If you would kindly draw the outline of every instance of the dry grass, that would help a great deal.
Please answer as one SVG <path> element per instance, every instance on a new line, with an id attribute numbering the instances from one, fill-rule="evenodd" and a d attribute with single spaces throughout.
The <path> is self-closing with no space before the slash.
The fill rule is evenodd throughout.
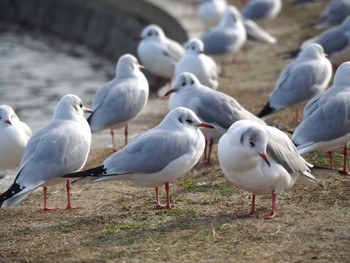
<path id="1" fill-rule="evenodd" d="M 83 208 L 67 211 L 62 209 L 50 212 L 39 211 L 42 204 L 42 191 L 36 191 L 18 206 L 0 210 L 0 262 L 165 262 L 345 262 L 349 261 L 350 234 L 349 230 L 350 214 L 349 206 L 350 194 L 350 178 L 332 174 L 319 175 L 320 180 L 324 182 L 325 188 L 297 186 L 278 195 L 277 217 L 271 220 L 238 217 L 249 210 L 250 202 L 249 193 L 235 188 L 224 177 L 218 165 L 215 147 L 213 166 L 194 169 L 186 176 L 172 184 L 172 200 L 177 209 L 171 211 L 154 209 L 154 191 L 150 189 L 136 188 L 129 186 L 124 182 L 103 182 L 98 184 L 73 186 L 73 203 Z M 234 65 L 226 68 L 227 75 L 222 80 L 222 89 L 234 96 L 246 107 L 256 113 L 263 105 L 280 71 L 287 62 L 279 58 L 276 54 L 297 47 L 301 40 L 315 32 L 301 29 L 302 25 L 308 23 L 319 14 L 326 3 L 322 2 L 305 9 L 289 9 L 287 5 L 280 17 L 265 26 L 281 40 L 276 47 L 261 46 L 249 51 L 246 55 L 240 55 Z M 53 206 L 64 207 L 66 201 L 63 185 L 50 188 L 49 204 Z M 100 149 L 93 149 L 87 167 L 97 165 L 110 154 L 110 150 Z M 291 109 L 279 113 L 274 123 L 284 123 L 293 128 L 295 126 Z M 270 196 L 262 196 L 257 199 L 258 213 L 267 213 L 270 208 Z M 309 154 L 308 160 L 318 163 L 326 163 L 322 154 Z M 145 121 L 139 120 L 130 126 L 130 130 L 144 130 Z M 145 116 L 156 118 L 151 123 L 157 123 L 165 113 L 158 111 Z M 153 100 L 152 105 L 167 104 L 166 100 L 160 102 Z"/>

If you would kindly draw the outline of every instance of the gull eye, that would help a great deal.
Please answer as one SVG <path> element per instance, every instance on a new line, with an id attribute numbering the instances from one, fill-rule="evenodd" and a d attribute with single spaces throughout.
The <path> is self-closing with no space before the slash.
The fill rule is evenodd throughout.
<path id="1" fill-rule="evenodd" d="M 256 146 L 255 145 L 254 143 L 250 141 L 249 143 L 252 148 Z"/>
<path id="2" fill-rule="evenodd" d="M 149 31 L 147 35 L 150 36 L 152 36 L 152 31 Z"/>
<path id="3" fill-rule="evenodd" d="M 191 85 L 195 84 L 194 83 L 194 80 L 191 80 Z"/>
<path id="4" fill-rule="evenodd" d="M 192 124 L 194 122 L 190 119 L 186 119 L 186 122 L 190 124 Z"/>
<path id="5" fill-rule="evenodd" d="M 180 85 L 183 86 L 187 85 L 186 84 L 186 82 L 184 82 Z"/>
<path id="6" fill-rule="evenodd" d="M 79 107 L 82 108 L 83 108 L 83 102 L 80 102 Z"/>

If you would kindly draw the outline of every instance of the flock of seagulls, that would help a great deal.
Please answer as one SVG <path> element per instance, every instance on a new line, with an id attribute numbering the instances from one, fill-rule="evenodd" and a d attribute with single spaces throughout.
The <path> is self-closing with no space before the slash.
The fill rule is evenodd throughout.
<path id="1" fill-rule="evenodd" d="M 11 107 L 4 105 L 0 107 L 0 123 L 1 149 L 11 149 L 6 151 L 0 151 L 0 168 L 11 169 L 18 167 L 17 175 L 12 185 L 0 197 L 0 207 L 12 206 L 20 202 L 38 187 L 44 187 L 44 210 L 49 210 L 46 203 L 47 186 L 66 181 L 68 208 L 72 208 L 70 201 L 70 180 L 96 182 L 107 180 L 127 180 L 138 186 L 154 188 L 156 193 L 156 206 L 171 209 L 170 194 L 170 183 L 184 175 L 200 162 L 201 155 L 206 166 L 210 164 L 213 144 L 218 143 L 218 160 L 224 175 L 236 186 L 252 193 L 252 206 L 248 216 L 256 215 L 255 195 L 272 195 L 272 212 L 261 217 L 272 218 L 276 215 L 276 195 L 298 182 L 316 185 L 321 184 L 312 174 L 312 166 L 301 155 L 313 151 L 326 151 L 332 157 L 332 152 L 339 147 L 344 147 L 344 165 L 342 173 L 346 174 L 347 145 L 350 139 L 350 62 L 346 62 L 350 53 L 347 32 L 350 17 L 337 21 L 326 19 L 336 9 L 330 6 L 344 4 L 348 1 L 332 1 L 320 18 L 319 26 L 325 27 L 334 26 L 301 46 L 299 55 L 283 69 L 264 107 L 257 116 L 245 109 L 236 99 L 220 90 L 219 76 L 226 62 L 232 63 L 232 58 L 250 41 L 262 42 L 268 45 L 276 44 L 277 40 L 259 26 L 260 21 L 274 19 L 282 9 L 282 0 L 247 0 L 242 11 L 222 0 L 201 0 L 198 7 L 199 18 L 203 23 L 204 33 L 182 45 L 167 37 L 161 27 L 153 24 L 147 26 L 136 39 L 140 41 L 137 50 L 137 56 L 126 54 L 120 57 L 117 63 L 115 77 L 96 91 L 91 110 L 85 107 L 81 99 L 73 94 L 66 95 L 58 102 L 51 121 L 32 135 L 29 127 L 18 119 Z M 138 117 L 147 104 L 149 95 L 149 84 L 142 71 L 144 67 L 155 76 L 173 81 L 173 86 L 164 94 L 169 97 L 169 112 L 157 126 L 141 133 L 128 142 L 128 123 Z M 114 153 L 99 166 L 82 171 L 90 151 L 91 134 L 105 129 L 111 130 Z M 307 102 L 300 123 L 291 137 L 266 122 L 268 117 L 280 110 Z M 114 129 L 125 127 L 125 146 L 118 150 L 114 143 Z M 166 204 L 162 205 L 159 199 L 159 188 L 164 185 L 166 192 Z M 333 86 L 327 89 L 334 70 L 335 74 Z M 332 60 L 333 52 L 337 49 L 338 60 Z"/>

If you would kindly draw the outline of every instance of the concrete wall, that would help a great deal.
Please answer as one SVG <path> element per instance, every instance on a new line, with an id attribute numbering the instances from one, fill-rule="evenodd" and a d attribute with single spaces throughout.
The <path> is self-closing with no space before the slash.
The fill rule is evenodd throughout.
<path id="1" fill-rule="evenodd" d="M 119 56 L 125 53 L 130 53 L 136 55 L 137 45 L 138 43 L 132 40 L 135 36 L 140 34 L 142 29 L 147 25 L 151 23 L 159 24 L 164 30 L 166 35 L 182 43 L 187 40 L 187 34 L 177 21 L 167 13 L 158 7 L 142 0 L 0 0 L 0 17 L 1 29 L 10 24 L 16 24 L 25 29 L 30 30 L 39 31 L 46 34 L 50 34 L 69 41 L 87 46 L 89 49 L 113 62 L 115 62 Z M 152 77 L 148 75 L 151 84 L 153 82 Z"/>

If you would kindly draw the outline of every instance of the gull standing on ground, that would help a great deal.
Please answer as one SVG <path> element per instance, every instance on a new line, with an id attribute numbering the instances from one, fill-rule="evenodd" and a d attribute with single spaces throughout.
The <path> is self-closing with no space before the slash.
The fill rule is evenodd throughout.
<path id="1" fill-rule="evenodd" d="M 249 0 L 249 1 L 243 8 L 241 12 L 243 16 L 244 17 L 253 20 L 271 20 L 275 18 L 280 12 L 282 8 L 282 1 L 280 0 Z"/>
<path id="2" fill-rule="evenodd" d="M 198 127 L 209 128 L 213 128 L 212 126 L 201 122 L 192 110 L 180 107 L 168 113 L 160 124 L 154 128 L 140 134 L 134 138 L 121 150 L 113 154 L 105 160 L 101 166 L 84 171 L 67 175 L 64 177 L 73 178 L 87 177 L 93 182 L 97 182 L 105 180 L 127 180 L 138 186 L 147 187 L 154 187 L 156 192 L 156 205 L 158 208 L 163 207 L 159 201 L 159 187 L 165 185 L 167 199 L 166 208 L 171 209 L 170 198 L 170 188 L 169 184 L 186 173 L 193 168 L 198 161 L 203 152 L 205 144 L 204 136 Z"/>
<path id="3" fill-rule="evenodd" d="M 98 90 L 93 100 L 92 107 L 93 112 L 87 119 L 93 133 L 105 129 L 110 129 L 112 138 L 113 151 L 116 151 L 114 136 L 114 130 L 125 126 L 125 145 L 127 144 L 128 138 L 128 123 L 138 117 L 147 104 L 149 91 L 149 87 L 148 82 L 144 75 L 140 70 L 144 67 L 140 65 L 135 57 L 129 54 L 125 54 L 119 58 L 116 68 L 116 77 Z"/>
<path id="4" fill-rule="evenodd" d="M 66 174 L 80 170 L 84 165 L 87 159 L 90 148 L 91 138 L 90 128 L 86 120 L 83 115 L 84 112 L 90 112 L 92 111 L 84 107 L 81 99 L 74 95 L 69 94 L 64 96 L 59 102 L 57 106 L 50 122 L 36 132 L 29 140 L 20 163 L 19 170 L 13 183 L 7 191 L 0 195 L 0 207 L 10 206 L 15 205 L 22 201 L 25 197 L 40 186 L 44 186 L 44 210 L 51 210 L 46 206 L 47 196 L 47 186 L 59 183 L 66 179 L 60 177 Z M 70 202 L 70 182 L 68 179 L 66 184 L 68 201 L 67 209 L 72 208 Z"/>
<path id="5" fill-rule="evenodd" d="M 199 18 L 203 25 L 205 31 L 206 31 L 218 25 L 224 15 L 226 8 L 227 8 L 227 4 L 226 0 L 201 0 L 198 6 L 198 14 Z"/>
<path id="6" fill-rule="evenodd" d="M 143 29 L 140 36 L 136 37 L 137 40 L 140 40 L 137 50 L 138 57 L 147 70 L 157 77 L 158 81 L 155 85 L 160 86 L 160 78 L 164 78 L 169 80 L 173 77 L 176 64 L 181 58 L 184 52 L 182 45 L 175 41 L 171 39 L 167 38 L 164 32 L 160 26 L 152 24 Z"/>
<path id="7" fill-rule="evenodd" d="M 226 177 L 239 188 L 246 190 L 252 193 L 252 206 L 249 215 L 256 215 L 255 202 L 255 195 L 272 195 L 272 209 L 270 214 L 261 216 L 268 219 L 273 218 L 276 214 L 276 195 L 285 189 L 290 188 L 297 182 L 308 184 L 318 184 L 316 178 L 311 174 L 309 165 L 298 153 L 295 147 L 287 135 L 281 131 L 271 126 L 263 125 L 253 121 L 248 120 L 236 121 L 221 138 L 218 145 L 218 156 L 220 165 L 223 172 Z"/>
<path id="8" fill-rule="evenodd" d="M 313 38 L 303 42 L 300 49 L 302 50 L 307 47 L 311 43 L 318 43 L 324 48 L 324 52 L 329 56 L 329 59 L 334 67 L 338 67 L 344 62 L 350 60 L 350 16 L 344 20 L 342 24 L 336 27 L 327 30 L 323 32 L 319 35 Z"/>
<path id="9" fill-rule="evenodd" d="M 333 0 L 331 1 L 330 1 L 323 13 L 322 13 L 318 22 L 316 25 L 316 28 L 321 29 L 323 29 L 338 25 L 342 23 L 344 19 L 346 19 L 350 14 L 350 0 Z"/>
<path id="10" fill-rule="evenodd" d="M 218 80 L 219 68 L 215 61 L 210 57 L 204 54 L 204 45 L 202 41 L 198 38 L 194 38 L 189 40 L 185 46 L 185 53 L 176 66 L 175 70 L 174 79 L 180 74 L 184 72 L 189 72 L 194 74 L 202 84 L 209 87 L 213 89 L 217 89 L 218 85 Z"/>
<path id="11" fill-rule="evenodd" d="M 19 164 L 28 141 L 32 134 L 31 130 L 26 123 L 20 121 L 18 117 L 10 106 L 6 105 L 1 105 L 0 108 L 0 169 L 13 169 L 17 168 Z"/>
<path id="12" fill-rule="evenodd" d="M 222 61 L 232 61 L 233 55 L 237 53 L 244 45 L 247 38 L 241 15 L 237 9 L 233 6 L 228 6 L 222 19 L 219 25 L 209 31 L 202 34 L 201 39 L 204 43 L 205 53 L 210 56 L 217 60 Z"/>
<path id="13" fill-rule="evenodd" d="M 344 146 L 344 160 L 343 173 L 347 174 L 347 166 L 346 161 L 348 152 L 347 145 L 350 140 L 350 62 L 344 62 L 338 69 L 335 74 L 333 86 L 312 99 L 308 103 L 305 107 L 303 116 L 303 120 L 292 135 L 292 141 L 297 147 L 300 154 L 304 154 L 313 151 L 329 152 L 330 162 L 330 167 L 333 168 L 332 159 L 332 151 L 340 147 Z"/>
<path id="14" fill-rule="evenodd" d="M 217 143 L 219 139 L 235 121 L 246 119 L 250 119 L 265 124 L 263 120 L 260 119 L 245 109 L 232 97 L 221 92 L 214 90 L 202 85 L 198 80 L 195 75 L 187 72 L 181 74 L 176 78 L 173 89 L 169 90 L 165 95 L 166 96 L 171 94 L 169 101 L 169 106 L 170 110 L 180 106 L 188 108 L 194 111 L 197 116 L 204 122 L 212 125 L 215 129 L 211 130 L 207 129 L 203 131 L 208 147 L 208 157 L 205 149 L 204 156 L 204 160 L 206 163 L 210 163 L 211 152 L 213 143 Z"/>
<path id="15" fill-rule="evenodd" d="M 265 117 L 283 109 L 306 101 L 325 90 L 332 76 L 332 65 L 325 55 L 321 45 L 313 43 L 300 52 L 297 58 L 285 67 L 285 68 L 281 73 L 278 79 L 274 90 L 270 93 L 269 98 L 267 103 L 258 115 L 260 118 Z M 296 120 L 299 119 L 297 110 Z"/>

